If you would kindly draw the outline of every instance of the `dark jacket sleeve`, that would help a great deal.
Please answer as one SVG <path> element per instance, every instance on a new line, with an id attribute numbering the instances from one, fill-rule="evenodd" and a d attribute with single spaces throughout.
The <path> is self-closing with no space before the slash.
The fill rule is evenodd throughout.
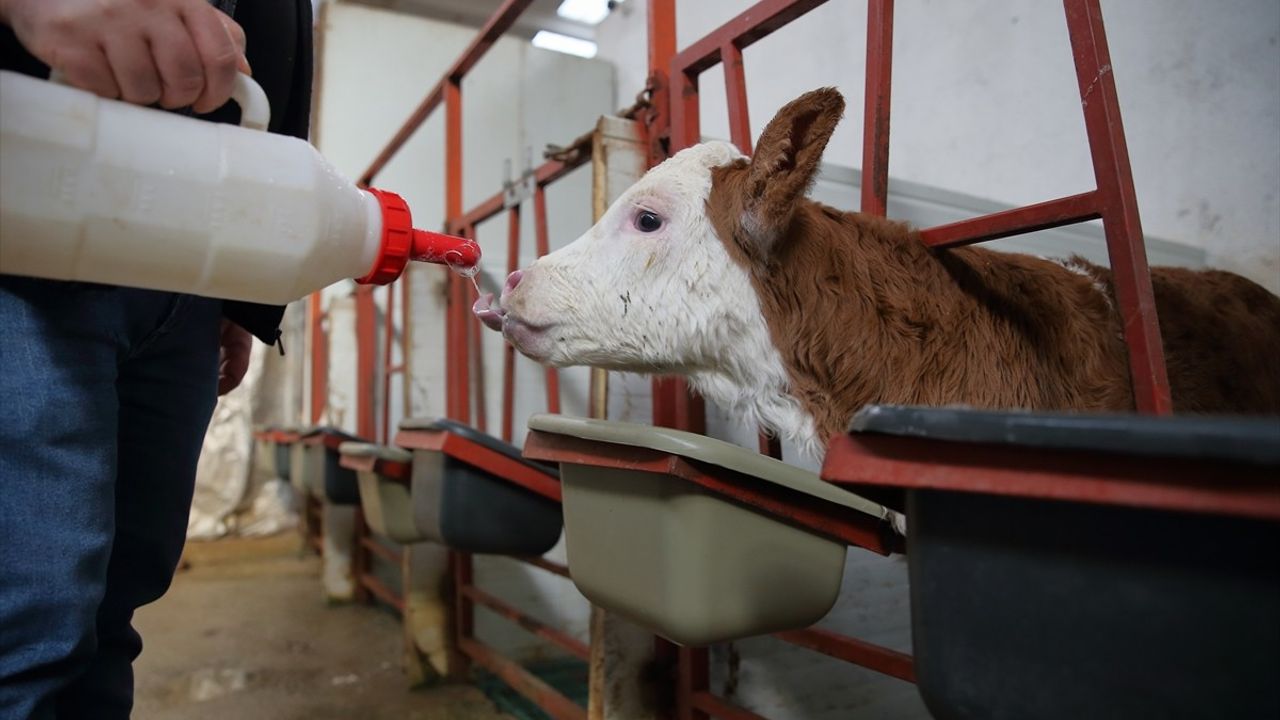
<path id="1" fill-rule="evenodd" d="M 266 93 L 273 109 L 269 131 L 306 139 L 309 133 L 312 92 L 313 63 L 312 6 L 310 0 L 256 0 L 237 4 L 235 18 L 246 31 L 246 55 L 255 77 Z M 284 308 L 237 301 L 225 301 L 223 315 L 267 343 L 276 343 Z M 229 121 L 238 122 L 238 109 L 232 109 L 235 117 Z"/>
<path id="2" fill-rule="evenodd" d="M 237 3 L 235 18 L 246 32 L 246 54 L 256 81 L 261 85 L 269 100 L 272 112 L 269 131 L 306 139 L 309 133 L 312 92 L 313 44 L 312 6 L 310 0 L 253 0 Z M 223 314 L 266 343 L 276 343 L 284 307 L 225 300 Z M 0 68 L 39 77 L 48 77 L 49 69 L 28 53 L 20 44 L 9 27 L 0 25 Z M 215 122 L 239 123 L 239 110 L 232 102 L 217 111 L 198 117 Z"/>

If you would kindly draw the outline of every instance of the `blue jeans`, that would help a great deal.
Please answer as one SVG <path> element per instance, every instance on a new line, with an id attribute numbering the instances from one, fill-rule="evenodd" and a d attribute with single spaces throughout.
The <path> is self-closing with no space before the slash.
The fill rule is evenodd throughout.
<path id="1" fill-rule="evenodd" d="M 134 610 L 166 592 L 182 552 L 199 451 L 216 399 L 221 301 L 168 293 L 0 276 L 0 718 L 128 718 L 133 694 L 132 660 L 141 652 L 141 639 L 131 625 Z"/>

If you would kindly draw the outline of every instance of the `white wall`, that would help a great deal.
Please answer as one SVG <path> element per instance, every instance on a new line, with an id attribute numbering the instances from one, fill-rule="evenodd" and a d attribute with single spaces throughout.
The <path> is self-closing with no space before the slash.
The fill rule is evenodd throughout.
<path id="1" fill-rule="evenodd" d="M 1144 228 L 1148 235 L 1205 248 L 1211 265 L 1237 271 L 1280 293 L 1280 4 L 1272 0 L 1231 0 L 1215 4 L 1185 0 L 1103 0 L 1103 9 Z M 895 4 L 895 21 L 890 176 L 983 197 L 1008 205 L 1030 203 L 1087 190 L 1094 186 L 1061 3 L 1014 0 L 963 2 L 901 0 Z M 845 92 L 849 109 L 825 157 L 832 164 L 859 167 L 865 43 L 865 2 L 833 0 L 744 52 L 754 135 L 781 105 L 804 91 L 827 84 Z M 600 55 L 619 64 L 618 104 L 625 104 L 642 85 L 645 73 L 644 2 L 627 2 L 599 30 Z M 678 43 L 681 49 L 749 6 L 744 0 L 677 2 Z M 728 137 L 722 74 L 717 68 L 701 76 L 703 133 L 710 137 Z"/>

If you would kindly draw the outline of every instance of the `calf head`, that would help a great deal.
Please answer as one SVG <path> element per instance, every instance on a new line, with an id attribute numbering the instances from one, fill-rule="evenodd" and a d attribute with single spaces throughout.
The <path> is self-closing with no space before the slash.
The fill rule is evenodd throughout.
<path id="1" fill-rule="evenodd" d="M 786 261 L 785 243 L 816 172 L 823 151 L 843 110 L 843 98 L 832 88 L 806 93 L 780 110 L 763 133 L 750 161 L 729 143 L 711 142 L 687 148 L 650 171 L 611 206 L 598 223 L 575 241 L 509 277 L 497 307 L 487 297 L 477 304 L 476 313 L 528 357 L 553 366 L 587 365 L 604 369 L 686 375 L 703 394 L 789 436 L 806 422 L 798 404 L 786 392 L 789 384 L 753 283 L 775 263 Z"/>

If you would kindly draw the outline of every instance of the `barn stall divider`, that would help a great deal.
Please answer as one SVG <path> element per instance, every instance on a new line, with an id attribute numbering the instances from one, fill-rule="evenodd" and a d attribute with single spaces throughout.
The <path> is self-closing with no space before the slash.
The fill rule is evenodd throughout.
<path id="1" fill-rule="evenodd" d="M 456 679 L 465 678 L 472 663 L 492 674 L 555 718 L 586 718 L 587 710 L 581 704 L 476 637 L 474 613 L 478 604 L 587 665 L 589 646 L 476 584 L 472 554 L 501 554 L 561 578 L 569 577 L 566 566 L 540 556 L 558 541 L 561 531 L 559 479 L 555 468 L 526 460 L 513 445 L 516 389 L 515 354 L 508 348 L 503 357 L 501 427 L 497 436 L 488 434 L 480 328 L 469 310 L 477 295 L 469 279 L 449 275 L 446 325 L 446 418 L 407 418 L 391 438 L 390 377 L 409 368 L 410 292 L 403 278 L 400 283 L 403 318 L 398 360 L 393 356 L 395 322 L 385 323 L 383 340 L 381 446 L 344 445 L 344 464 L 360 470 L 364 505 L 359 524 L 358 574 L 364 591 L 405 612 L 407 597 L 381 584 L 368 570 L 373 557 L 410 568 L 400 551 L 383 546 L 374 534 L 403 543 L 408 552 L 425 540 L 449 547 L 449 658 L 435 666 Z M 547 189 L 570 172 L 591 162 L 594 133 L 587 133 L 467 212 L 462 210 L 462 86 L 467 74 L 530 3 L 509 1 L 500 8 L 361 177 L 360 184 L 369 185 L 417 129 L 443 104 L 446 136 L 446 231 L 479 240 L 476 228 L 487 220 L 507 215 L 508 273 L 519 263 L 521 213 L 532 205 L 536 254 L 548 252 Z M 548 369 L 544 376 L 547 411 L 560 412 L 559 373 Z M 373 338 L 361 332 L 359 356 L 376 354 Z M 388 289 L 387 316 L 394 314 L 394 289 Z M 402 587 L 414 581 L 405 574 Z"/>
<path id="2" fill-rule="evenodd" d="M 1127 344 L 1137 411 L 1154 416 L 1168 415 L 1172 406 L 1113 73 L 1098 0 L 1063 0 L 1096 182 L 1092 191 L 923 230 L 920 237 L 934 248 L 954 247 L 1093 220 L 1102 220 Z M 559 463 L 563 472 L 636 473 L 675 479 L 724 504 L 738 506 L 841 547 L 852 545 L 883 554 L 904 550 L 904 540 L 890 528 L 885 506 L 911 512 L 915 505 L 877 487 L 885 482 L 868 475 L 865 455 L 850 448 L 877 442 L 853 435 L 832 445 L 821 477 L 886 503 L 859 505 L 852 494 L 833 495 L 770 477 L 776 466 L 748 466 L 740 456 L 726 461 L 712 444 L 690 453 L 663 446 L 663 434 L 621 442 L 613 429 L 602 424 L 583 429 L 547 418 L 536 420 L 524 450 L 527 458 Z M 642 101 L 630 113 L 650 166 L 699 140 L 698 75 L 720 63 L 724 69 L 732 141 L 749 154 L 751 139 L 742 51 L 822 4 L 823 0 L 762 0 L 680 52 L 675 45 L 675 0 L 648 0 L 649 77 Z M 424 452 L 440 452 L 558 502 L 564 488 L 468 435 L 465 426 L 486 429 L 484 385 L 479 375 L 479 327 L 469 311 L 475 296 L 466 279 L 450 277 L 447 317 L 447 416 L 461 425 L 403 426 L 396 443 Z M 446 229 L 474 237 L 476 225 L 505 211 L 509 217 L 509 249 L 519 246 L 519 206 L 509 203 L 510 188 L 465 212 L 462 197 L 462 81 L 532 0 L 507 0 L 362 175 L 361 184 L 369 184 L 429 116 L 443 104 L 446 128 Z M 454 599 L 455 675 L 471 661 L 498 675 L 556 717 L 583 717 L 583 709 L 472 638 L 474 603 L 482 603 L 580 657 L 588 650 L 474 586 L 470 554 L 455 551 L 450 554 Z M 893 0 L 868 0 L 862 211 L 884 216 L 887 201 L 893 20 Z M 676 718 L 761 718 L 710 692 L 707 649 L 656 640 L 653 651 L 667 700 L 656 716 Z M 904 680 L 915 681 L 917 666 L 908 655 L 814 627 L 777 631 L 782 640 Z M 654 425 L 702 435 L 707 430 L 704 405 L 679 379 L 654 381 Z M 546 162 L 532 173 L 539 255 L 546 251 L 544 187 L 590 156 L 584 151 Z M 407 355 L 392 366 L 390 321 L 384 347 L 382 440 L 387 441 L 390 376 L 407 366 Z M 513 349 L 504 353 L 502 437 L 512 439 Z M 933 713 L 947 717 L 955 698 L 937 684 L 923 691 Z M 911 469 L 891 474 L 910 488 L 909 474 L 926 472 L 934 454 L 915 455 Z M 1271 500 L 1275 490 L 1243 470 L 1244 484 Z M 1086 455 L 1080 474 L 1104 473 L 1104 458 Z M 548 410 L 556 413 L 555 371 L 547 370 Z M 312 374 L 313 416 L 316 410 L 316 386 L 324 358 L 315 355 Z M 1011 483 L 1036 471 L 1020 464 L 1004 480 Z M 361 332 L 361 354 L 376 352 L 372 335 Z M 567 576 L 567 568 L 535 559 L 537 566 Z M 762 436 L 761 451 L 778 457 L 778 446 Z M 1252 468 L 1257 457 L 1218 459 Z M 880 426 L 859 432 L 892 434 L 892 428 Z M 313 315 L 312 337 L 323 332 Z M 508 250 L 513 271 L 518 251 Z M 635 618 L 635 607 L 618 610 Z M 410 289 L 402 285 L 406 309 Z"/>

